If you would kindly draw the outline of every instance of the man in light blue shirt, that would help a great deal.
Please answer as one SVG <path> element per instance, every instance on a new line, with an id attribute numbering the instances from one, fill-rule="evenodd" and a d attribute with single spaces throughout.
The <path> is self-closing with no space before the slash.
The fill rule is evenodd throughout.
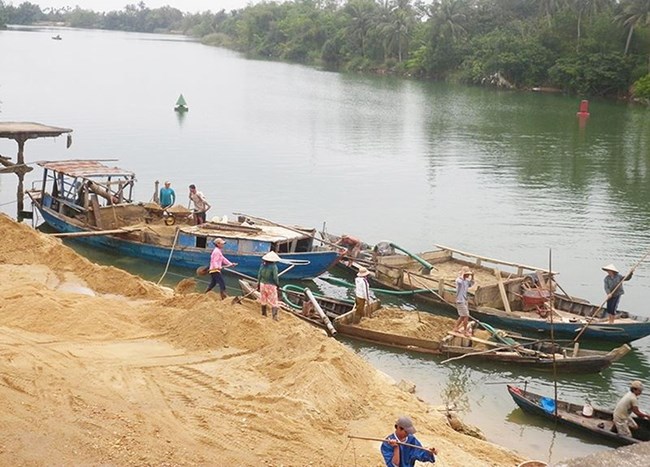
<path id="1" fill-rule="evenodd" d="M 165 181 L 163 189 L 161 187 L 159 196 L 160 200 L 160 205 L 164 208 L 169 208 L 175 204 L 175 191 L 169 186 L 171 185 L 169 181 Z"/>

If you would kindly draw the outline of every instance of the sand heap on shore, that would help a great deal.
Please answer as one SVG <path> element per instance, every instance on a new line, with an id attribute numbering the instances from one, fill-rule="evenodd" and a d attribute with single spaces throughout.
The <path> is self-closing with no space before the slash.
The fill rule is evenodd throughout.
<path id="1" fill-rule="evenodd" d="M 348 434 L 382 437 L 391 432 L 395 416 L 405 413 L 412 415 L 424 444 L 437 446 L 443 466 L 515 466 L 521 459 L 513 453 L 451 430 L 443 415 L 397 387 L 391 381 L 343 345 L 288 314 L 282 314 L 279 324 L 260 316 L 256 304 L 232 305 L 230 300 L 218 301 L 216 295 L 176 294 L 114 268 L 94 265 L 57 241 L 0 215 L 3 242 L 0 247 L 0 270 L 3 279 L 0 294 L 0 396 L 3 410 L 0 432 L 0 465 L 191 465 L 382 466 L 376 441 L 349 441 Z"/>

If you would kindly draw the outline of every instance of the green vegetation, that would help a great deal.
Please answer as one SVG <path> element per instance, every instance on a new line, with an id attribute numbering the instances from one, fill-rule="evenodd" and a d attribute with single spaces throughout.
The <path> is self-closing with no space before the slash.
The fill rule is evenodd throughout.
<path id="1" fill-rule="evenodd" d="M 125 6 L 125 10 L 101 13 L 76 8 L 40 10 L 38 6 L 25 2 L 16 7 L 0 3 L 0 25 L 3 17 L 10 24 L 32 24 L 39 21 L 58 22 L 73 27 L 148 32 L 176 32 L 200 38 L 204 43 L 232 48 L 253 57 L 291 61 L 333 69 L 397 74 L 437 80 L 453 80 L 471 84 L 504 86 L 518 88 L 546 87 L 583 95 L 627 96 L 634 85 L 635 96 L 647 91 L 647 75 L 650 71 L 650 0 L 295 0 L 287 3 L 265 2 L 230 12 L 190 14 L 170 7 L 150 9 L 143 3 Z"/>
<path id="2" fill-rule="evenodd" d="M 633 90 L 633 94 L 635 98 L 646 101 L 648 103 L 650 103 L 650 74 L 647 75 L 638 80 L 634 83 Z"/>

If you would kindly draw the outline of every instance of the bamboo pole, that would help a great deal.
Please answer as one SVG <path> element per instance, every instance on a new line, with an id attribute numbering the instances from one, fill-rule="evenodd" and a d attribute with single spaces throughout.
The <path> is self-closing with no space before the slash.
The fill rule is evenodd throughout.
<path id="1" fill-rule="evenodd" d="M 122 229 L 117 229 L 94 231 L 68 232 L 64 233 L 56 233 L 48 234 L 51 236 L 61 238 L 70 238 L 87 237 L 107 235 L 129 233 L 144 230 L 141 228 L 120 228 Z"/>
<path id="2" fill-rule="evenodd" d="M 434 448 L 429 448 L 399 441 L 400 440 L 395 440 L 397 444 L 422 450 L 429 452 L 433 452 L 433 454 L 437 454 L 437 450 Z M 365 440 L 376 441 L 387 442 L 388 440 L 387 438 L 365 437 L 352 435 L 348 435 L 348 438 Z"/>

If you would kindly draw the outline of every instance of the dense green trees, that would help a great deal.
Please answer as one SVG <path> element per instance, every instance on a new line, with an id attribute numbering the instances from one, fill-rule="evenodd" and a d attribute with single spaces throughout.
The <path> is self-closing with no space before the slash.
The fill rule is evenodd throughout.
<path id="1" fill-rule="evenodd" d="M 292 61 L 330 68 L 415 75 L 427 79 L 455 80 L 474 84 L 508 86 L 519 88 L 548 87 L 573 93 L 603 95 L 624 95 L 646 89 L 650 64 L 650 0 L 296 0 L 284 2 L 263 2 L 230 12 L 185 14 L 171 7 L 149 9 L 143 2 L 129 5 L 120 11 L 98 13 L 78 8 L 43 11 L 37 6 L 25 1 L 16 8 L 0 1 L 0 25 L 4 16 L 8 24 L 29 24 L 39 21 L 63 21 L 71 26 L 147 32 L 175 31 L 197 37 L 206 43 L 230 47 L 254 57 Z"/>

